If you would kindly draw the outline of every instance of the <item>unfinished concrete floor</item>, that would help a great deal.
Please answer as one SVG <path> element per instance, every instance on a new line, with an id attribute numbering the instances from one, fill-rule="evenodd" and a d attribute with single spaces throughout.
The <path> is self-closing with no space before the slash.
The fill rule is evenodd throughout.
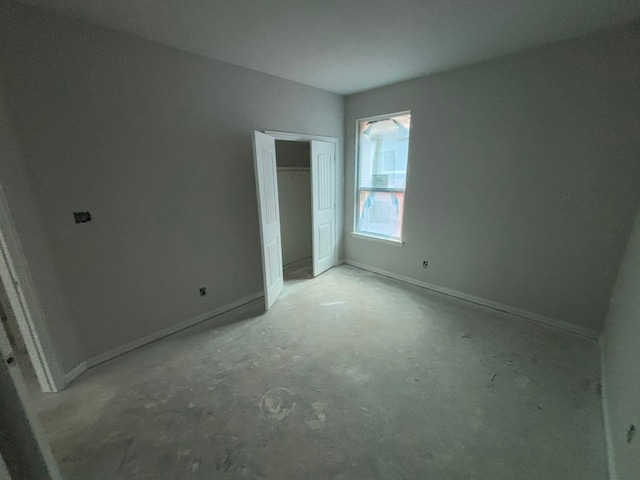
<path id="1" fill-rule="evenodd" d="M 113 479 L 477 479 L 495 480 L 536 479 L 590 480 L 607 478 L 599 389 L 598 352 L 596 342 L 343 265 L 312 280 L 290 281 L 273 309 L 262 315 L 260 301 L 91 369 L 61 394 L 37 395 L 34 402 L 66 480 Z"/>

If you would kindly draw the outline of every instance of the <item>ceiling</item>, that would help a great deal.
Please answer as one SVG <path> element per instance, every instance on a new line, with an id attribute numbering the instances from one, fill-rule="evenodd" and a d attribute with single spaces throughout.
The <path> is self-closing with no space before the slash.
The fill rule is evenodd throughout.
<path id="1" fill-rule="evenodd" d="M 340 94 L 348 94 L 492 58 L 523 49 L 569 38 L 640 19 L 640 0 L 306 0 L 22 0 L 28 4 L 35 5 L 191 52 L 292 80 Z"/>

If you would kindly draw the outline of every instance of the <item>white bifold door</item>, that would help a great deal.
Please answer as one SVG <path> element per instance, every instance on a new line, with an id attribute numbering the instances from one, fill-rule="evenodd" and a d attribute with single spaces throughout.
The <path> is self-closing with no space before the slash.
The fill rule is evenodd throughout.
<path id="1" fill-rule="evenodd" d="M 312 140 L 311 145 L 311 170 L 312 194 L 313 275 L 317 276 L 335 265 L 337 253 L 335 203 L 335 143 Z"/>
<path id="2" fill-rule="evenodd" d="M 260 225 L 265 304 L 268 311 L 284 288 L 283 275 L 282 248 L 278 192 L 275 138 L 255 131 L 254 136 L 254 156 L 256 185 Z M 335 143 L 312 140 L 311 145 L 312 221 L 313 257 L 313 275 L 316 276 L 334 266 L 337 262 L 336 218 L 335 213 Z"/>
<path id="3" fill-rule="evenodd" d="M 254 151 L 255 173 L 259 214 L 262 254 L 265 301 L 265 306 L 268 311 L 284 288 L 281 240 L 280 219 L 278 195 L 275 139 L 259 132 L 254 131 Z"/>

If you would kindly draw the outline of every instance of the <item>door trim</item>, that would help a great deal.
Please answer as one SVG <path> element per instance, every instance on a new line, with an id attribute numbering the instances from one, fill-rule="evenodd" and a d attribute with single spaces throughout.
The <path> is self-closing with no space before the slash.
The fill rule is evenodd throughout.
<path id="1" fill-rule="evenodd" d="M 330 137 L 324 136 L 303 134 L 286 132 L 265 130 L 264 132 L 265 134 L 273 137 L 277 140 L 296 141 L 308 141 L 315 140 L 333 143 L 338 143 L 338 137 Z"/>
<path id="2" fill-rule="evenodd" d="M 35 292 L 27 262 L 23 254 L 21 244 L 11 217 L 3 190 L 0 185 L 0 288 L 4 288 L 24 342 L 42 392 L 56 392 L 65 388 L 66 382 L 44 320 L 45 316 Z"/>
<path id="3" fill-rule="evenodd" d="M 2 398 L 3 407 L 8 407 L 6 411 L 0 411 L 0 417 L 6 416 L 0 421 L 8 428 L 9 437 L 19 438 L 17 448 L 26 447 L 26 451 L 33 451 L 28 457 L 14 459 L 14 467 L 31 469 L 42 472 L 37 478 L 56 480 L 63 480 L 49 444 L 43 431 L 36 410 L 29 399 L 29 391 L 22 372 L 22 366 L 17 363 L 11 345 L 4 329 L 0 325 L 0 383 L 3 389 Z M 12 452 L 10 447 L 7 451 L 0 447 L 0 478 L 17 480 L 23 476 L 12 476 L 5 460 Z"/>

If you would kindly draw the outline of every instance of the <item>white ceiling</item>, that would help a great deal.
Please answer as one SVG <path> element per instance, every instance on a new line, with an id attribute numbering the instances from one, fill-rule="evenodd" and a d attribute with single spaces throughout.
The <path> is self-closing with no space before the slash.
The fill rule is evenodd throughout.
<path id="1" fill-rule="evenodd" d="M 22 0 L 26 3 L 46 8 L 188 51 L 342 94 L 348 94 L 498 56 L 526 48 L 573 37 L 640 18 L 640 0 L 226 0 Z"/>

